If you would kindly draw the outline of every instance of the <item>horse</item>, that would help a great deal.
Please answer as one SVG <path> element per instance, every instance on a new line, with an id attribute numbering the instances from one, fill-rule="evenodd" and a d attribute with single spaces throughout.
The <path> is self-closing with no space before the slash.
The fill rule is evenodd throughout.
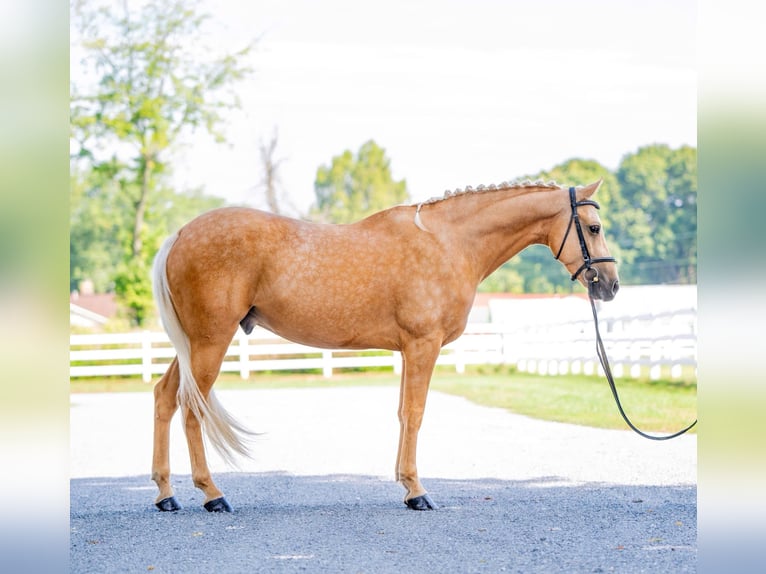
<path id="1" fill-rule="evenodd" d="M 238 327 L 249 333 L 257 325 L 294 342 L 321 348 L 394 350 L 401 352 L 402 364 L 398 413 L 400 431 L 394 478 L 405 488 L 404 504 L 415 511 L 439 508 L 420 482 L 416 462 L 417 441 L 432 373 L 442 347 L 462 335 L 480 282 L 521 250 L 532 244 L 546 244 L 569 272 L 587 288 L 593 298 L 610 301 L 620 288 L 615 259 L 609 255 L 593 195 L 603 180 L 588 185 L 566 188 L 553 182 L 529 181 L 454 190 L 418 204 L 394 206 L 351 224 L 328 224 L 303 221 L 244 207 L 225 207 L 201 214 L 165 240 L 156 256 L 153 268 L 153 290 L 162 322 L 177 354 L 154 388 L 154 429 L 152 477 L 159 490 L 154 505 L 163 512 L 181 509 L 170 484 L 169 429 L 174 412 L 181 409 L 195 486 L 204 494 L 203 508 L 211 512 L 232 512 L 231 506 L 213 480 L 206 459 L 203 434 L 226 461 L 249 453 L 245 443 L 251 433 L 225 410 L 212 391 L 224 357 Z"/>

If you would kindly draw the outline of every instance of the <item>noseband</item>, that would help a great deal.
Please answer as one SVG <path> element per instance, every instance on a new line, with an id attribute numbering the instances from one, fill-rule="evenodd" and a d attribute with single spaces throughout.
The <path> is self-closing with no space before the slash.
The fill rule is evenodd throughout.
<path id="1" fill-rule="evenodd" d="M 605 257 L 591 258 L 586 244 L 579 217 L 577 210 L 578 206 L 590 205 L 600 210 L 599 204 L 592 200 L 588 199 L 577 201 L 574 187 L 569 187 L 571 211 L 570 221 L 560 247 L 555 257 L 558 261 L 573 224 L 576 230 L 584 262 L 575 273 L 571 275 L 571 280 L 575 281 L 580 274 L 584 271 L 593 269 L 594 273 L 593 277 L 588 280 L 593 284 L 599 281 L 598 270 L 591 266 L 596 263 L 609 262 L 616 263 L 616 259 L 612 257 Z"/>

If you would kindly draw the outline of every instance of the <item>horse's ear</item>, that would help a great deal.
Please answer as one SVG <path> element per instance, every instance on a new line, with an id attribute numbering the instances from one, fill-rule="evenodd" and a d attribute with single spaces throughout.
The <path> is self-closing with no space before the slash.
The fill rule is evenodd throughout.
<path id="1" fill-rule="evenodd" d="M 599 188 L 603 182 L 603 178 L 600 179 L 593 183 L 586 186 L 581 190 L 582 196 L 586 198 L 590 198 Z"/>

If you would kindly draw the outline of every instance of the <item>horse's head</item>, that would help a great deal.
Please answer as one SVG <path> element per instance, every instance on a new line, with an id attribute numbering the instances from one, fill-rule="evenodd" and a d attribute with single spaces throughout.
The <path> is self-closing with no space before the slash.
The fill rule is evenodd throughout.
<path id="1" fill-rule="evenodd" d="M 578 280 L 586 287 L 593 298 L 608 301 L 613 299 L 619 288 L 619 281 L 615 260 L 610 254 L 604 236 L 601 222 L 598 215 L 599 205 L 591 198 L 603 181 L 599 181 L 578 189 L 570 188 L 563 199 L 566 203 L 554 221 L 549 238 L 549 246 L 556 256 L 572 275 L 572 280 Z"/>

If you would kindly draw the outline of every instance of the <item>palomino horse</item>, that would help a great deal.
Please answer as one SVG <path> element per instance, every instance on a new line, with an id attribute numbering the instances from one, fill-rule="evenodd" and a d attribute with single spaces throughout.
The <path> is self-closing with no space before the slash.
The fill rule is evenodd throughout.
<path id="1" fill-rule="evenodd" d="M 392 207 L 347 226 L 309 223 L 246 208 L 221 208 L 199 216 L 166 240 L 154 261 L 154 291 L 162 321 L 178 354 L 155 387 L 154 447 L 152 477 L 160 490 L 155 503 L 160 510 L 179 510 L 170 482 L 169 426 L 176 409 L 181 408 L 190 455 L 193 482 L 205 495 L 204 507 L 210 511 L 231 511 L 231 507 L 213 481 L 206 460 L 202 431 L 224 457 L 247 452 L 243 442 L 248 432 L 223 409 L 211 390 L 238 325 L 249 333 L 256 324 L 298 343 L 325 348 L 400 350 L 403 362 L 399 406 L 400 435 L 395 474 L 406 490 L 405 503 L 414 510 L 437 508 L 418 478 L 416 447 L 432 372 L 441 348 L 462 334 L 479 283 L 502 264 L 530 244 L 546 244 L 576 279 L 588 286 L 593 297 L 611 301 L 619 286 L 614 258 L 610 258 L 592 196 L 602 182 L 574 189 L 540 181 L 458 190 L 416 205 Z M 575 223 L 577 233 L 568 233 Z"/>

